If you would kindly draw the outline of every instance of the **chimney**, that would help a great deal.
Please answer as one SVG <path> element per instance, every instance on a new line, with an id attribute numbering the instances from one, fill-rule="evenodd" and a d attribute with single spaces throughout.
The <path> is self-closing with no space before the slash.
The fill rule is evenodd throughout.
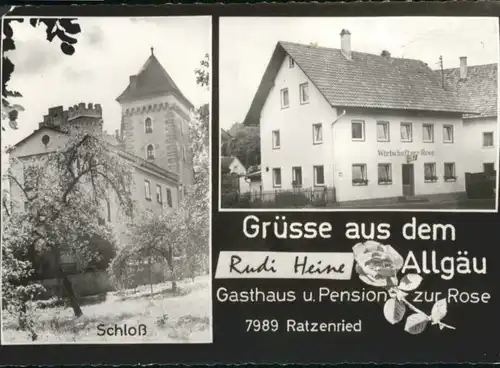
<path id="1" fill-rule="evenodd" d="M 115 138 L 117 139 L 121 138 L 119 136 L 119 131 L 117 128 L 115 131 Z"/>
<path id="2" fill-rule="evenodd" d="M 137 85 L 137 76 L 134 75 L 129 77 L 130 79 L 130 85 L 133 90 L 136 89 Z"/>
<path id="3" fill-rule="evenodd" d="M 350 35 L 351 35 L 349 31 L 343 28 L 340 34 L 341 38 L 341 48 L 342 52 L 347 59 L 349 60 L 353 59 L 351 57 L 351 44 Z"/>
<path id="4" fill-rule="evenodd" d="M 463 56 L 461 57 L 460 58 L 460 79 L 463 80 L 467 79 L 467 57 Z"/>

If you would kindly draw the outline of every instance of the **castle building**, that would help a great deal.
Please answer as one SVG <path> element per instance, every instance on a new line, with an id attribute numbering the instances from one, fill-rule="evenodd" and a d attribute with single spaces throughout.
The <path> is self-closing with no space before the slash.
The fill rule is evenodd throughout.
<path id="1" fill-rule="evenodd" d="M 189 120 L 193 106 L 183 94 L 157 59 L 151 48 L 151 54 L 138 74 L 130 77 L 130 83 L 117 99 L 122 109 L 121 130 L 110 135 L 103 131 L 102 109 L 101 105 L 80 103 L 67 109 L 62 106 L 52 107 L 34 132 L 13 146 L 9 151 L 11 172 L 18 182 L 23 186 L 25 165 L 34 157 L 42 157 L 63 147 L 75 131 L 93 131 L 102 134 L 112 150 L 133 168 L 133 181 L 132 194 L 138 213 L 149 211 L 156 214 L 178 208 L 193 182 L 192 154 L 189 148 Z M 125 216 L 119 209 L 117 198 L 112 194 L 103 206 L 102 221 L 110 222 L 118 234 L 121 242 L 127 241 Z M 23 211 L 26 199 L 23 192 L 11 179 L 10 192 L 14 211 Z M 57 269 L 56 260 L 45 256 L 37 262 L 38 273 L 47 277 L 53 277 Z M 59 264 L 68 272 L 82 272 L 81 268 L 69 254 L 61 254 Z"/>

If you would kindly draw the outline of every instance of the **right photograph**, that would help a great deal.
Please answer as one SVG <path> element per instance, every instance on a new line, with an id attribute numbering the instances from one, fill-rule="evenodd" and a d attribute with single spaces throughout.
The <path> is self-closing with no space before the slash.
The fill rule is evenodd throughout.
<path id="1" fill-rule="evenodd" d="M 220 17 L 219 57 L 220 210 L 245 209 L 315 210 L 434 211 L 496 212 L 498 208 L 498 163 L 499 159 L 498 114 L 498 71 L 499 47 L 498 18 L 440 17 L 370 17 L 364 18 Z"/>

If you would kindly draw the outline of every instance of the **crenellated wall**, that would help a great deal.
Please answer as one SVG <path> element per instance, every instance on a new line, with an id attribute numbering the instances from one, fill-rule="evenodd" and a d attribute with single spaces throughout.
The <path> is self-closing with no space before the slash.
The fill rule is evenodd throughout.
<path id="1" fill-rule="evenodd" d="M 43 122 L 39 123 L 39 127 L 50 127 L 57 128 L 64 131 L 74 128 L 87 129 L 97 129 L 102 131 L 102 108 L 100 104 L 87 103 L 87 104 L 83 102 L 64 110 L 63 106 L 49 107 L 48 114 L 43 116 Z"/>

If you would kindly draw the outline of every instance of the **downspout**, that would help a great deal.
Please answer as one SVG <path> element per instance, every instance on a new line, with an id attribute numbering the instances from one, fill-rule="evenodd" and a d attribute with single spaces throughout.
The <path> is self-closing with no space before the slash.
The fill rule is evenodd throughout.
<path id="1" fill-rule="evenodd" d="M 342 112 L 331 124 L 332 137 L 331 144 L 331 155 L 332 175 L 332 182 L 334 190 L 335 196 L 335 202 L 337 202 L 337 189 L 335 186 L 335 177 L 334 156 L 334 126 L 342 117 L 346 115 L 346 111 L 344 108 Z"/>

